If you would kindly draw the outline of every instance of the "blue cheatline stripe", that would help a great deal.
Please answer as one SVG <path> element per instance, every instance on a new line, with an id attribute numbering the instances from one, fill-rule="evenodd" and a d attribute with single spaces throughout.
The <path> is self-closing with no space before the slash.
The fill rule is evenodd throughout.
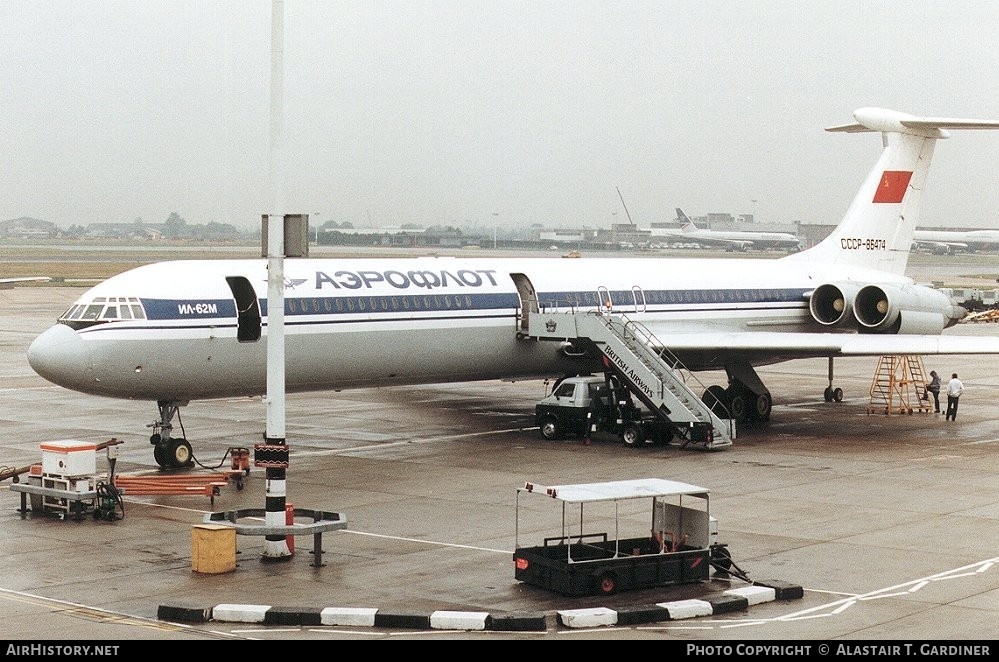
<path id="1" fill-rule="evenodd" d="M 512 311 L 520 308 L 520 298 L 514 293 L 451 293 L 447 294 L 424 294 L 290 297 L 285 299 L 285 314 L 289 317 L 312 315 L 405 314 L 421 312 Z M 806 289 L 801 288 L 728 288 L 724 289 L 640 290 L 645 300 L 637 302 L 639 306 L 670 306 L 673 311 L 677 305 L 717 306 L 721 309 L 750 306 L 772 308 L 775 304 L 782 308 L 790 304 L 804 305 Z M 169 299 L 142 299 L 147 318 L 151 320 L 185 320 L 231 318 L 236 316 L 234 300 L 228 299 L 187 300 Z M 538 298 L 542 305 L 579 306 L 583 307 L 605 305 L 597 291 L 540 292 Z M 616 290 L 607 292 L 615 306 L 622 309 L 635 305 L 635 293 L 630 290 Z M 267 300 L 259 299 L 262 316 L 267 315 Z"/>

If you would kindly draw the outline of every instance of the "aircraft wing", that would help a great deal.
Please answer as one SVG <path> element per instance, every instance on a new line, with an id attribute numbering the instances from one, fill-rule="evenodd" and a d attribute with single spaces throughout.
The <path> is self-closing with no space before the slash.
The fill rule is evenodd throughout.
<path id="1" fill-rule="evenodd" d="M 49 277 L 38 276 L 40 277 L 10 277 L 0 278 L 0 289 L 8 289 L 14 287 L 14 283 L 21 282 L 47 282 L 52 279 Z"/>
<path id="2" fill-rule="evenodd" d="M 775 356 L 785 357 L 915 355 L 999 354 L 999 336 L 872 334 L 714 331 L 673 333 L 665 330 L 660 331 L 649 325 L 660 338 L 668 338 L 667 347 L 676 353 L 701 352 L 737 353 L 760 359 Z"/>

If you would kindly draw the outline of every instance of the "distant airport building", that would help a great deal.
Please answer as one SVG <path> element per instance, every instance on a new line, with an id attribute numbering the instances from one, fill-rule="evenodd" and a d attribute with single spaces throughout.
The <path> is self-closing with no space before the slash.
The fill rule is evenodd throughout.
<path id="1" fill-rule="evenodd" d="M 797 228 L 795 232 L 801 242 L 802 248 L 807 248 L 815 245 L 830 235 L 836 225 L 810 224 L 799 223 L 795 224 Z"/>
<path id="2" fill-rule="evenodd" d="M 0 237 L 7 238 L 21 238 L 25 239 L 36 238 L 53 238 L 59 236 L 60 230 L 54 223 L 29 217 L 21 217 L 4 221 L 0 221 Z"/>
<path id="3" fill-rule="evenodd" d="M 317 234 L 317 242 L 322 245 L 405 247 L 461 247 L 471 244 L 478 244 L 480 239 L 467 237 L 458 229 L 450 227 L 434 227 L 425 229 L 417 226 L 401 226 L 377 228 L 355 228 L 345 224 L 338 226 L 333 225 L 321 227 Z"/>

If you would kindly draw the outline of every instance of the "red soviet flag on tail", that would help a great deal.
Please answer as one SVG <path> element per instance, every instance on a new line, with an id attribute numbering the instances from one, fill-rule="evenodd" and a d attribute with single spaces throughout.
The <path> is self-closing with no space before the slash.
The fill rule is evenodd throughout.
<path id="1" fill-rule="evenodd" d="M 912 175 L 912 171 L 884 171 L 880 182 L 873 199 L 873 203 L 901 203 Z"/>

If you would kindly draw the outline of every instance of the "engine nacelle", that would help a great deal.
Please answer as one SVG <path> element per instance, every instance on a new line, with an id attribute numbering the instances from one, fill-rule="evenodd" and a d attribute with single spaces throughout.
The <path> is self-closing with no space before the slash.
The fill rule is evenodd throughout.
<path id="1" fill-rule="evenodd" d="M 968 311 L 953 304 L 948 296 L 938 290 L 918 285 L 868 285 L 859 290 L 854 298 L 853 312 L 862 331 L 880 333 L 923 334 L 938 334 L 961 319 Z"/>
<path id="2" fill-rule="evenodd" d="M 810 296 L 809 308 L 814 320 L 825 326 L 837 326 L 847 322 L 852 322 L 854 318 L 851 314 L 854 299 L 860 286 L 849 283 L 827 283 L 816 288 Z"/>

